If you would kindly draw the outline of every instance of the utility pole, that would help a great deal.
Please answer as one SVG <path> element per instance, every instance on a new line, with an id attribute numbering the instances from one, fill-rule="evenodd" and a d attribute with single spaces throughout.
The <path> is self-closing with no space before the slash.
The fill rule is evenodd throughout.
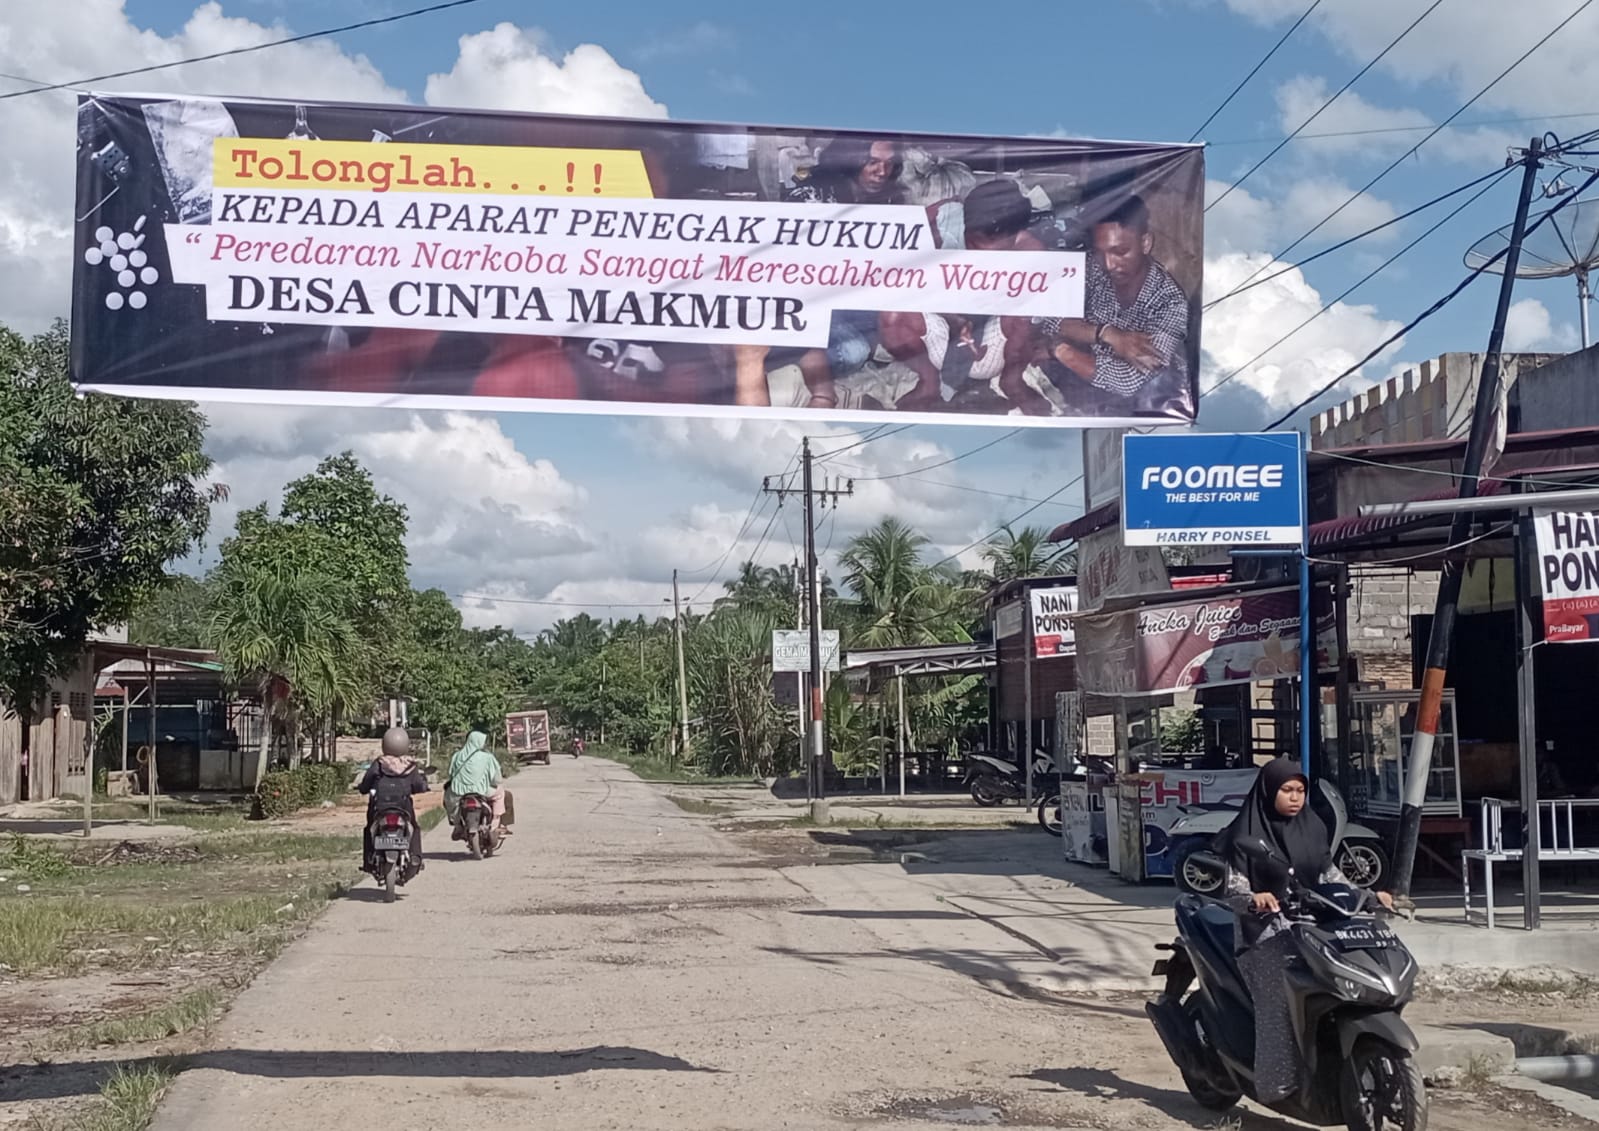
<path id="1" fill-rule="evenodd" d="M 825 815 L 825 766 L 826 762 L 823 707 L 824 667 L 821 646 L 821 585 L 815 541 L 817 495 L 836 504 L 842 496 L 853 494 L 853 482 L 848 480 L 843 488 L 823 486 L 820 491 L 813 486 L 813 459 L 808 437 L 802 441 L 802 485 L 805 537 L 805 583 L 808 606 L 809 650 L 809 735 L 808 796 L 812 804 L 813 815 L 820 819 Z M 768 477 L 763 483 L 763 491 L 779 495 L 779 503 L 794 491 L 781 485 L 773 488 Z"/>
<path id="2" fill-rule="evenodd" d="M 689 719 L 685 657 L 680 605 L 678 571 L 674 569 L 673 579 L 674 631 L 677 657 L 680 710 L 680 722 L 681 748 L 686 754 L 688 741 Z"/>
<path id="3" fill-rule="evenodd" d="M 1395 857 L 1394 894 L 1409 895 L 1419 838 L 1421 818 L 1441 714 L 1443 696 L 1464 570 L 1462 561 L 1446 553 L 1429 638 L 1414 735 L 1409 756 Z M 1498 403 L 1503 340 L 1532 196 L 1544 152 L 1541 139 L 1534 137 L 1519 162 L 1523 165 L 1523 181 L 1509 241 L 1495 315 L 1476 395 L 1467 446 L 1460 474 L 1458 498 L 1475 498 Z M 1463 509 L 1452 516 L 1446 546 L 1460 546 L 1469 536 L 1476 515 Z"/>
<path id="4" fill-rule="evenodd" d="M 796 673 L 798 727 L 800 742 L 799 756 L 801 765 L 807 767 L 807 799 L 811 796 L 812 777 L 809 771 L 809 730 L 807 723 L 809 704 L 807 693 L 807 674 L 802 671 Z M 796 584 L 796 627 L 803 629 L 808 625 L 809 590 Z M 795 564 L 795 579 L 805 576 L 797 558 Z"/>
<path id="5" fill-rule="evenodd" d="M 602 655 L 600 683 L 599 687 L 600 693 L 600 716 L 599 739 L 601 746 L 605 746 L 605 737 L 606 717 L 608 713 L 605 695 L 606 678 L 607 672 L 605 659 Z"/>

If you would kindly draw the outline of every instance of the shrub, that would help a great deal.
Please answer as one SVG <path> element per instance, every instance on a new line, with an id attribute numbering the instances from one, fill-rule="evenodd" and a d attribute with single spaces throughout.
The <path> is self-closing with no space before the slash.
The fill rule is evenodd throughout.
<path id="1" fill-rule="evenodd" d="M 350 791 L 354 768 L 350 763 L 306 763 L 294 769 L 270 772 L 263 777 L 259 790 L 252 797 L 252 818 L 269 819 L 285 816 L 301 809 L 337 799 Z"/>

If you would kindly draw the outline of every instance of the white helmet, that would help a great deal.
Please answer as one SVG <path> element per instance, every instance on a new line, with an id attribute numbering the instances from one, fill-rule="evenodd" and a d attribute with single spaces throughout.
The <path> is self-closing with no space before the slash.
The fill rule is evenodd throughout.
<path id="1" fill-rule="evenodd" d="M 396 726 L 388 729 L 384 734 L 381 741 L 382 755 L 396 757 L 409 757 L 411 750 L 411 741 L 407 731 L 401 727 Z"/>

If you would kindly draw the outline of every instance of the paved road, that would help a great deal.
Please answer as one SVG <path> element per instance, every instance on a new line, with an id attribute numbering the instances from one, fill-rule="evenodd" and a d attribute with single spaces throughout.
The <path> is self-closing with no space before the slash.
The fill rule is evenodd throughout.
<path id="1" fill-rule="evenodd" d="M 154 1125 L 156 1131 L 208 1131 L 238 1127 L 315 1131 L 387 1125 L 412 1129 L 488 1126 L 589 1129 L 934 1128 L 989 1119 L 1009 1127 L 1168 1129 L 1216 1126 L 1216 1120 L 1188 1101 L 1135 1001 L 1089 1000 L 1070 1005 L 1015 997 L 1000 986 L 1030 949 L 1014 937 L 933 900 L 862 901 L 817 876 L 850 868 L 783 868 L 755 855 L 609 762 L 560 760 L 514 778 L 520 831 L 500 858 L 472 863 L 435 833 L 427 869 L 392 907 L 373 900 L 375 888 L 339 904 L 244 993 L 214 1035 L 213 1048 L 176 1082 Z M 1244 1131 L 1283 1131 L 1289 1123 L 1249 1114 Z"/>

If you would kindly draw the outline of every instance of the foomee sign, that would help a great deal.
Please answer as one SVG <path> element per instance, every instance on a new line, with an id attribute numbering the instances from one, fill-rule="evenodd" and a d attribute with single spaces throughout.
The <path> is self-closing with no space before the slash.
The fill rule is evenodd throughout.
<path id="1" fill-rule="evenodd" d="M 1123 500 L 1125 541 L 1128 546 L 1192 545 L 1298 545 L 1303 531 L 1302 451 L 1299 433 L 1280 434 L 1225 434 L 1127 435 L 1124 439 Z"/>

